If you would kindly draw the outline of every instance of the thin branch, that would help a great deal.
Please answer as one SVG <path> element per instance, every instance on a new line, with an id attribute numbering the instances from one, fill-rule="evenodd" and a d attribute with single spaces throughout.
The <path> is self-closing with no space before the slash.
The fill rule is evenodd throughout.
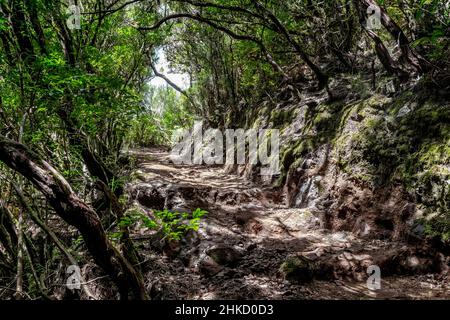
<path id="1" fill-rule="evenodd" d="M 229 29 L 217 24 L 198 14 L 182 13 L 175 13 L 167 16 L 161 19 L 152 26 L 148 27 L 138 27 L 139 30 L 146 31 L 152 31 L 157 29 L 170 20 L 174 20 L 182 18 L 186 18 L 190 19 L 207 24 L 208 25 L 215 29 L 223 32 L 232 38 L 238 40 L 250 41 L 258 45 L 263 53 L 264 53 L 268 61 L 273 67 L 276 70 L 282 74 L 285 80 L 289 79 L 289 77 L 278 64 L 273 58 L 266 48 L 261 40 L 253 36 L 247 35 L 238 34 Z"/>

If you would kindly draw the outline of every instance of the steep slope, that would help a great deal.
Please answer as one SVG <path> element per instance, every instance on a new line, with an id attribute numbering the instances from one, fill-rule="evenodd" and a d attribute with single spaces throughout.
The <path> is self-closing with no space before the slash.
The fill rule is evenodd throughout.
<path id="1" fill-rule="evenodd" d="M 255 115 L 248 114 L 247 125 L 256 128 L 279 128 L 281 132 L 281 156 L 282 174 L 270 183 L 282 189 L 289 207 L 308 208 L 319 216 L 325 227 L 334 230 L 350 231 L 361 237 L 394 239 L 423 238 L 428 235 L 445 242 L 449 238 L 450 187 L 450 105 L 447 99 L 448 93 L 430 91 L 421 83 L 397 91 L 384 88 L 373 94 L 364 81 L 348 78 L 339 80 L 337 99 L 330 102 L 326 94 L 302 94 L 291 86 L 286 86 L 274 99 L 263 101 Z M 233 167 L 229 171 L 244 172 L 249 179 L 258 180 L 255 169 Z"/>

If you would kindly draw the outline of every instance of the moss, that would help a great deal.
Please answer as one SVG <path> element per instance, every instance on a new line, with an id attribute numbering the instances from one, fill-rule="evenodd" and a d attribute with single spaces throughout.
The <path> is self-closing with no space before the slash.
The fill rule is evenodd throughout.
<path id="1" fill-rule="evenodd" d="M 318 114 L 317 115 L 314 120 L 314 124 L 319 127 L 320 125 L 330 123 L 331 120 L 332 122 L 332 115 L 330 112 L 326 111 L 325 111 Z"/>
<path id="2" fill-rule="evenodd" d="M 412 100 L 410 94 L 405 94 L 385 104 L 383 113 L 379 114 L 365 107 L 361 110 L 368 116 L 351 138 L 351 148 L 346 144 L 348 140 L 341 137 L 337 140 L 339 144 L 340 167 L 354 177 L 362 181 L 374 181 L 375 186 L 388 185 L 396 181 L 401 181 L 407 190 L 416 199 L 418 204 L 424 204 L 427 213 L 434 217 L 426 223 L 428 233 L 445 237 L 450 233 L 450 189 L 450 130 L 448 124 L 450 120 L 450 109 L 447 103 L 439 102 L 421 101 L 417 99 Z M 414 103 L 412 111 L 397 119 L 398 111 L 405 105 L 409 106 Z M 350 150 L 350 155 L 345 154 L 345 150 Z M 365 106 L 373 104 L 369 101 Z"/>
<path id="3" fill-rule="evenodd" d="M 430 96 L 424 97 L 416 93 L 406 92 L 394 98 L 376 94 L 369 98 L 350 104 L 339 102 L 314 106 L 302 106 L 298 109 L 292 108 L 272 109 L 268 106 L 258 114 L 267 114 L 267 121 L 287 131 L 297 111 L 302 112 L 302 126 L 296 129 L 296 136 L 302 137 L 294 139 L 286 135 L 282 143 L 281 162 L 281 174 L 276 181 L 276 186 L 281 186 L 285 181 L 288 174 L 300 166 L 305 159 L 325 144 L 331 144 L 333 149 L 331 155 L 342 172 L 374 188 L 385 187 L 401 182 L 418 205 L 424 204 L 427 212 L 436 214 L 430 229 L 442 235 L 446 234 L 444 219 L 449 220 L 450 204 L 450 162 L 450 107 L 446 101 L 430 101 Z M 399 111 L 407 105 L 411 111 L 399 116 Z M 351 115 L 358 115 L 355 119 L 350 120 Z"/>
<path id="4" fill-rule="evenodd" d="M 288 142 L 281 152 L 281 174 L 275 182 L 274 185 L 275 187 L 279 187 L 284 184 L 288 173 L 289 169 L 294 167 L 295 162 L 299 160 L 299 156 L 296 152 L 297 145 L 302 143 L 301 139 Z"/>
<path id="5" fill-rule="evenodd" d="M 314 279 L 315 266 L 313 262 L 304 257 L 300 256 L 295 256 L 291 257 L 288 257 L 285 262 L 282 263 L 279 270 L 286 280 L 302 283 L 308 282 Z"/>
<path id="6" fill-rule="evenodd" d="M 419 196 L 422 202 L 427 205 L 428 213 L 438 213 L 437 219 L 449 220 L 450 206 L 450 139 L 445 142 L 436 142 L 432 144 L 422 146 L 420 150 L 412 155 L 402 168 L 402 177 L 409 191 Z M 450 227 L 447 231 L 450 232 Z"/>
<path id="7" fill-rule="evenodd" d="M 365 98 L 369 96 L 371 91 L 370 88 L 369 84 L 365 81 L 363 80 L 364 76 L 360 74 L 358 74 L 358 75 L 350 79 L 350 84 L 353 92 L 358 92 L 361 98 Z"/>
<path id="8" fill-rule="evenodd" d="M 450 140 L 444 144 L 436 143 L 429 145 L 424 146 L 422 150 L 419 153 L 419 160 L 423 165 L 427 167 L 431 167 L 437 164 L 444 163 L 450 163 Z"/>
<path id="9" fill-rule="evenodd" d="M 273 124 L 274 127 L 284 127 L 289 124 L 292 120 L 295 114 L 293 110 L 294 109 L 273 109 L 270 115 L 270 120 Z"/>
<path id="10" fill-rule="evenodd" d="M 322 145 L 330 143 L 339 138 L 345 125 L 346 121 L 355 105 L 346 106 L 341 103 L 335 103 L 331 104 L 325 104 L 312 108 L 307 109 L 305 115 L 305 125 L 301 128 L 302 134 L 302 139 L 287 141 L 281 157 L 282 171 L 281 179 L 277 180 L 277 185 L 281 185 L 285 180 L 288 171 L 296 169 L 301 164 L 303 159 L 310 153 L 315 151 Z"/>
<path id="11" fill-rule="evenodd" d="M 293 148 L 288 148 L 284 153 L 282 156 L 281 165 L 282 163 L 283 168 L 288 169 L 295 160 L 295 153 Z"/>
<path id="12" fill-rule="evenodd" d="M 296 157 L 300 157 L 303 156 L 312 151 L 315 149 L 316 145 L 311 137 L 306 137 L 305 140 L 300 141 L 294 150 L 294 154 Z"/>

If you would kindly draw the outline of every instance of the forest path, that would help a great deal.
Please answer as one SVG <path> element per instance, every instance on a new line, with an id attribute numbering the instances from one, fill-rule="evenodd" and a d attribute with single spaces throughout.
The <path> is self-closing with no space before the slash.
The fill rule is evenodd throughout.
<path id="1" fill-rule="evenodd" d="M 382 254 L 393 248 L 392 242 L 376 240 L 370 241 L 359 239 L 348 232 L 331 232 L 321 229 L 320 219 L 306 209 L 286 208 L 284 200 L 277 192 L 262 189 L 238 176 L 225 173 L 221 167 L 207 166 L 175 165 L 170 161 L 168 153 L 160 149 L 142 149 L 129 151 L 137 160 L 138 166 L 134 174 L 138 179 L 127 188 L 136 206 L 150 214 L 152 208 L 191 211 L 198 207 L 210 212 L 202 221 L 199 232 L 193 237 L 189 237 L 179 248 L 161 248 L 161 252 L 155 252 L 154 245 L 149 245 L 148 237 L 133 234 L 140 247 L 149 269 L 145 276 L 153 297 L 165 299 L 343 299 L 450 298 L 450 288 L 439 277 L 433 274 L 410 276 L 382 277 L 381 289 L 373 291 L 367 288 L 365 270 L 368 254 L 374 256 Z M 303 283 L 287 280 L 279 270 L 282 264 L 287 258 L 300 253 L 314 260 L 319 259 L 348 267 L 337 267 L 334 273 L 344 272 L 344 276 L 338 276 L 334 279 L 319 280 Z M 397 248 L 403 244 L 394 244 Z"/>

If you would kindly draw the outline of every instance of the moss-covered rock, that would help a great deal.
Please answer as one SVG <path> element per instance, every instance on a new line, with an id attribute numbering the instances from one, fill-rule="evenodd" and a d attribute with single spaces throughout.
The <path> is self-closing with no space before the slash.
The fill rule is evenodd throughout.
<path id="1" fill-rule="evenodd" d="M 272 122 L 274 128 L 282 128 L 291 123 L 293 119 L 293 115 L 294 113 L 292 109 L 288 109 L 282 108 L 284 109 L 276 109 L 272 110 L 270 117 L 270 121 Z"/>
<path id="2" fill-rule="evenodd" d="M 315 267 L 314 262 L 302 256 L 293 256 L 287 258 L 285 262 L 281 265 L 279 271 L 284 278 L 289 281 L 295 281 L 293 282 L 303 283 L 312 281 L 314 277 Z"/>
<path id="3" fill-rule="evenodd" d="M 437 100 L 430 93 L 406 91 L 389 94 L 380 92 L 360 95 L 355 98 L 341 100 L 330 103 L 320 95 L 305 95 L 304 99 L 297 101 L 282 101 L 276 98 L 262 105 L 253 123 L 260 127 L 281 129 L 280 153 L 281 175 L 273 182 L 276 187 L 284 187 L 289 194 L 300 193 L 301 185 L 310 180 L 311 175 L 325 175 L 319 196 L 326 195 L 337 181 L 350 183 L 357 192 L 359 188 L 368 188 L 368 194 L 382 194 L 383 190 L 399 189 L 399 197 L 421 209 L 426 221 L 421 222 L 429 234 L 450 238 L 450 125 L 450 106 L 447 101 Z M 357 210 L 389 213 L 375 203 L 380 199 L 367 199 L 366 204 L 372 207 Z M 326 201 L 333 203 L 341 200 L 330 198 Z M 328 208 L 331 203 L 326 203 L 322 208 Z"/>

